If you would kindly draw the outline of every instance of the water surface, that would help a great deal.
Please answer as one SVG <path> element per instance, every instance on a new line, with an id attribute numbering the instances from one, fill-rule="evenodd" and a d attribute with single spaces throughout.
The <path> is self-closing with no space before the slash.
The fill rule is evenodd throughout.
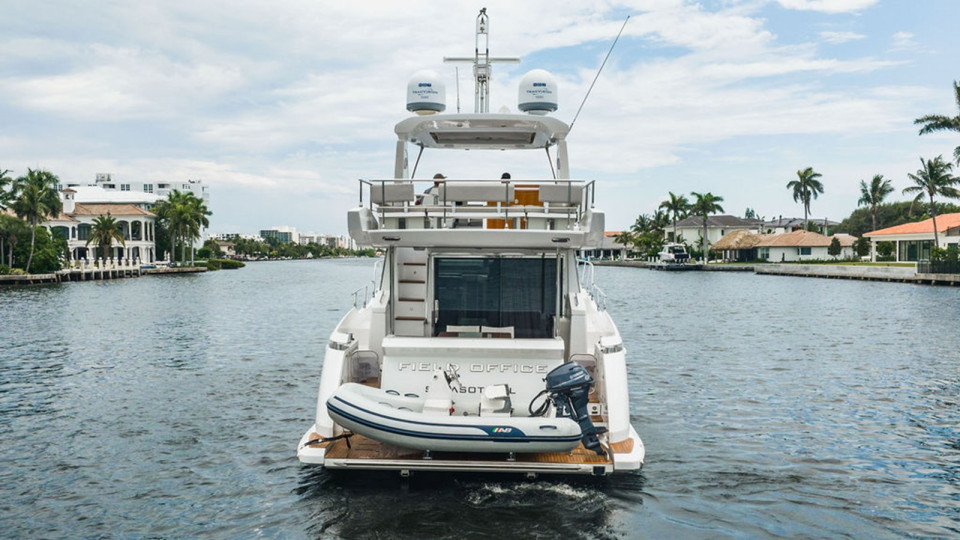
<path id="1" fill-rule="evenodd" d="M 960 290 L 902 284 L 714 273 L 662 273 L 629 268 L 596 269 L 627 346 L 633 421 L 648 449 L 643 472 L 607 479 L 549 479 L 533 482 L 495 476 L 418 475 L 406 482 L 391 474 L 336 475 L 296 461 L 295 444 L 312 421 L 323 348 L 330 331 L 352 301 L 350 293 L 370 281 L 373 263 L 367 259 L 254 263 L 243 270 L 25 288 L 0 288 L 0 526 L 7 537 L 145 536 L 419 538 L 579 537 L 583 538 L 816 536 L 839 537 L 953 536 L 960 533 Z"/>

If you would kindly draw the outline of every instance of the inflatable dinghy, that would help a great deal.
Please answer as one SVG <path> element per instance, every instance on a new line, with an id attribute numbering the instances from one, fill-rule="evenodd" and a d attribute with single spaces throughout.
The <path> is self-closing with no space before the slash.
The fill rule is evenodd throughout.
<path id="1" fill-rule="evenodd" d="M 569 418 L 486 416 L 457 416 L 423 413 L 426 399 L 393 395 L 382 390 L 354 383 L 345 383 L 327 400 L 327 409 L 331 417 L 340 425 L 366 437 L 402 447 L 436 451 L 463 452 L 563 452 L 571 450 L 580 444 L 582 433 L 577 422 Z"/>
<path id="2" fill-rule="evenodd" d="M 516 452 L 525 453 L 570 451 L 583 442 L 584 446 L 600 454 L 605 453 L 597 437 L 604 430 L 595 428 L 586 411 L 588 392 L 594 381 L 578 363 L 567 363 L 556 368 L 547 375 L 546 401 L 536 413 L 531 408 L 531 416 L 512 416 L 509 387 L 505 385 L 492 386 L 484 391 L 485 407 L 481 407 L 478 415 L 453 415 L 452 387 L 461 385 L 453 368 L 435 371 L 433 384 L 428 387 L 426 397 L 402 396 L 396 393 L 355 383 L 347 383 L 338 388 L 325 404 L 329 414 L 339 425 L 372 439 L 402 447 L 433 451 L 462 452 Z"/>

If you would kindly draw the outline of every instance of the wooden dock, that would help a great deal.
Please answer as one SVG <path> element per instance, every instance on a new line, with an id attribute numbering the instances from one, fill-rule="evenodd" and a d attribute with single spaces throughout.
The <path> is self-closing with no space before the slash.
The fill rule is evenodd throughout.
<path id="1" fill-rule="evenodd" d="M 145 275 L 194 274 L 208 271 L 206 267 L 158 267 L 154 268 L 137 265 L 120 265 L 118 266 L 107 266 L 103 268 L 91 267 L 77 267 L 61 270 L 53 273 L 39 274 L 9 275 L 0 275 L 0 286 L 7 285 L 34 285 L 81 281 L 110 280 L 137 277 Z"/>

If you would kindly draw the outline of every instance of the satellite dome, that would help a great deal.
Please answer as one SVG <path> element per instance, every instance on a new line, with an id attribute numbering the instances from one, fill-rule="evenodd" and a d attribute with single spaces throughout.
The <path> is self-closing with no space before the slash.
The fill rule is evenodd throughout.
<path id="1" fill-rule="evenodd" d="M 547 71 L 540 69 L 535 69 L 524 75 L 519 84 L 518 109 L 521 111 L 536 115 L 545 115 L 558 109 L 558 93 L 556 79 Z"/>
<path id="2" fill-rule="evenodd" d="M 407 86 L 407 110 L 420 115 L 436 114 L 444 111 L 446 107 L 445 102 L 446 95 L 445 86 L 440 80 L 438 74 L 432 71 L 424 70 L 414 74 Z"/>

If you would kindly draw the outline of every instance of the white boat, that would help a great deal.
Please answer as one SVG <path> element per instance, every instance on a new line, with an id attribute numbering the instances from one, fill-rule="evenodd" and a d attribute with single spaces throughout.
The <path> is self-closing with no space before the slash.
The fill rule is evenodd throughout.
<path id="1" fill-rule="evenodd" d="M 658 255 L 658 262 L 666 264 L 684 264 L 690 261 L 690 257 L 683 244 L 675 243 L 665 243 Z"/>
<path id="2" fill-rule="evenodd" d="M 522 78 L 518 113 L 488 113 L 488 81 L 492 59 L 485 45 L 489 22 L 483 9 L 477 19 L 477 48 L 473 62 L 476 81 L 475 113 L 445 113 L 444 91 L 438 78 L 418 75 L 408 86 L 408 110 L 417 114 L 398 123 L 394 178 L 360 180 L 359 206 L 348 211 L 349 234 L 360 245 L 384 251 L 384 260 L 375 269 L 374 292 L 357 291 L 355 302 L 330 335 L 323 362 L 314 424 L 305 432 L 298 446 L 299 460 L 329 468 L 397 470 L 404 474 L 419 470 L 586 474 L 604 475 L 640 469 L 645 447 L 630 421 L 625 349 L 588 263 L 578 261 L 577 250 L 599 247 L 604 235 L 604 213 L 594 208 L 595 182 L 570 178 L 566 137 L 570 126 L 547 114 L 556 110 L 556 84 L 548 73 L 535 69 Z M 549 168 L 543 178 L 478 178 L 463 170 L 461 178 L 418 179 L 410 151 L 507 150 L 548 156 Z"/>

